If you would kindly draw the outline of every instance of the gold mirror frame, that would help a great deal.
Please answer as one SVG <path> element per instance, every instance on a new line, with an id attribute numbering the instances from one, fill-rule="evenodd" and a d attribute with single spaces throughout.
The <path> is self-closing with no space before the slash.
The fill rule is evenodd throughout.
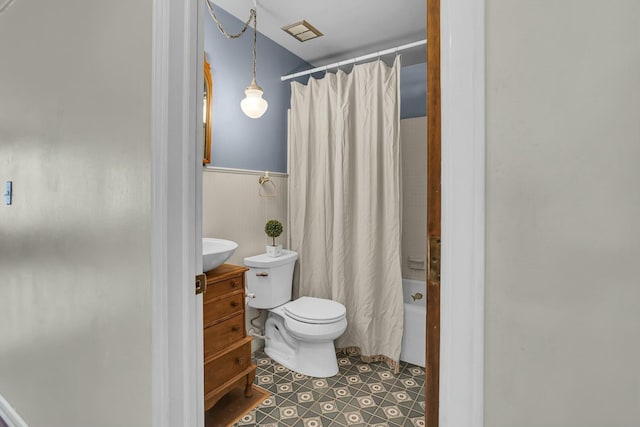
<path id="1" fill-rule="evenodd" d="M 204 82 L 203 105 L 203 132 L 204 136 L 203 153 L 203 164 L 207 164 L 211 162 L 211 150 L 212 128 L 212 113 L 213 87 L 210 66 L 205 57 L 204 62 Z"/>

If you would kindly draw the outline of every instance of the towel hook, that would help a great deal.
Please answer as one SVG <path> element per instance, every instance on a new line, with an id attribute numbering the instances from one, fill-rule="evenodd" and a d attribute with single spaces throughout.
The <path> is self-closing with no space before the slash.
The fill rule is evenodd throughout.
<path id="1" fill-rule="evenodd" d="M 259 189 L 259 196 L 265 198 L 272 198 L 277 196 L 277 188 L 275 184 L 271 179 L 269 176 L 269 171 L 266 171 L 264 176 L 259 177 L 258 181 L 260 186 Z M 268 183 L 270 183 L 273 188 L 273 194 L 269 194 L 264 192 L 264 185 Z"/>
<path id="2" fill-rule="evenodd" d="M 268 182 L 271 182 L 271 180 L 269 176 L 269 172 L 268 169 L 265 173 L 265 175 L 260 177 L 258 182 L 259 182 L 260 185 L 262 185 Z"/>

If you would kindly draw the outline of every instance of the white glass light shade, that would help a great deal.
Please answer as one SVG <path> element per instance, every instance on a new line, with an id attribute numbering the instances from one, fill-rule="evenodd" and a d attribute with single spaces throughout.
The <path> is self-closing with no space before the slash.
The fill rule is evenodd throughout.
<path id="1" fill-rule="evenodd" d="M 268 107 L 268 102 L 262 98 L 263 94 L 262 88 L 256 84 L 254 79 L 246 89 L 245 92 L 246 97 L 241 101 L 241 108 L 245 115 L 251 118 L 260 118 L 266 111 Z"/>

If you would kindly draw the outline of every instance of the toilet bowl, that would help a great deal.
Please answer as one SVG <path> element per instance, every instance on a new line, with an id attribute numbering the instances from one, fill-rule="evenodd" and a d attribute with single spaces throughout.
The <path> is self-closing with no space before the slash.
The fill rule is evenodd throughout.
<path id="1" fill-rule="evenodd" d="M 265 353 L 282 365 L 294 371 L 313 377 L 329 377 L 338 373 L 338 367 L 333 341 L 343 334 L 347 327 L 347 323 L 345 315 L 346 311 L 343 305 L 334 301 L 323 299 L 307 297 L 301 297 L 300 299 L 290 302 L 270 310 L 265 327 Z M 291 314 L 291 307 L 301 301 L 315 304 L 317 310 L 311 319 L 301 319 L 299 315 L 294 318 Z M 321 317 L 322 309 L 331 308 L 335 311 L 342 311 L 342 315 L 338 317 Z"/>
<path id="2" fill-rule="evenodd" d="M 275 361 L 296 372 L 313 377 L 329 377 L 338 373 L 338 367 L 334 344 L 334 340 L 343 334 L 347 327 L 346 308 L 338 302 L 320 298 L 304 297 L 291 301 L 292 279 L 297 253 L 285 250 L 282 256 L 274 258 L 264 254 L 245 258 L 244 263 L 249 269 L 246 274 L 247 293 L 253 297 L 248 300 L 248 306 L 270 310 L 265 325 L 265 353 Z"/>

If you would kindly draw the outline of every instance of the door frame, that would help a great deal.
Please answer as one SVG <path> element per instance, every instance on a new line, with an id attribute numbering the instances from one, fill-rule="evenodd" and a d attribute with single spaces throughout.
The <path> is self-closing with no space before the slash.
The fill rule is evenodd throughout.
<path id="1" fill-rule="evenodd" d="M 202 152 L 198 141 L 202 140 L 203 38 L 202 3 L 198 0 L 175 1 L 171 0 L 153 0 L 152 8 L 151 100 L 152 104 L 151 123 L 151 293 L 151 418 L 153 427 L 172 427 L 177 426 L 204 427 L 204 412 L 202 330 L 202 297 L 195 295 L 194 276 L 202 271 L 201 242 Z"/>
<path id="2" fill-rule="evenodd" d="M 440 278 L 441 206 L 441 106 L 440 15 L 441 0 L 427 0 L 427 109 L 427 242 L 426 242 L 428 265 L 426 277 L 426 341 L 425 368 L 425 426 L 430 427 L 439 427 L 440 344 L 440 326 L 441 282 Z"/>
<path id="3" fill-rule="evenodd" d="M 439 427 L 482 427 L 484 423 L 484 346 L 485 252 L 485 154 L 486 147 L 485 62 L 485 0 L 440 0 L 440 15 L 441 134 L 441 251 L 439 404 Z"/>

